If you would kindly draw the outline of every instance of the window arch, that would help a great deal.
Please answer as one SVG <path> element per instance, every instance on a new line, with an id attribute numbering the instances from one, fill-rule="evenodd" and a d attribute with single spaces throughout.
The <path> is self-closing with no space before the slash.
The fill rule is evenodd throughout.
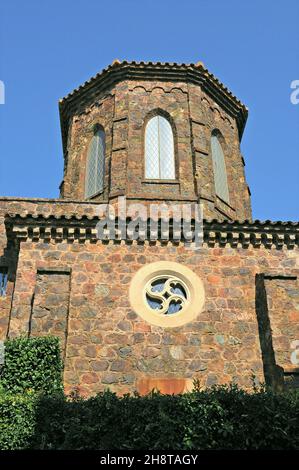
<path id="1" fill-rule="evenodd" d="M 145 130 L 145 178 L 152 179 L 175 179 L 175 168 L 174 145 L 174 140 L 173 131 L 170 122 L 164 117 L 160 115 L 156 115 L 148 121 Z"/>
<path id="2" fill-rule="evenodd" d="M 222 147 L 218 135 L 212 133 L 211 140 L 211 145 L 213 165 L 214 174 L 215 188 L 216 195 L 229 204 L 229 195 L 225 159 Z"/>
<path id="3" fill-rule="evenodd" d="M 105 165 L 105 133 L 102 128 L 96 127 L 94 131 L 94 134 L 89 145 L 86 164 L 86 172 L 85 193 L 85 197 L 89 198 L 102 191 L 104 187 Z"/>

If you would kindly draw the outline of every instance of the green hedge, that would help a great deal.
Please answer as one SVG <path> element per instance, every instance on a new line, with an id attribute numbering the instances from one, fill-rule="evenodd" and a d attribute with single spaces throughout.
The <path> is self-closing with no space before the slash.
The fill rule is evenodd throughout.
<path id="1" fill-rule="evenodd" d="M 54 396 L 42 396 L 30 395 L 16 399 L 6 395 L 1 398 L 0 429 L 0 448 L 69 449 L 173 449 L 299 449 L 299 392 L 278 394 L 261 390 L 250 394 L 234 386 L 229 387 L 217 387 L 203 391 L 199 390 L 183 395 L 168 396 L 155 393 L 145 397 L 135 396 L 118 397 L 109 391 L 85 400 L 80 398 L 69 399 L 62 394 Z"/>
<path id="2" fill-rule="evenodd" d="M 17 394 L 28 391 L 39 391 L 47 394 L 62 390 L 62 364 L 60 351 L 59 338 L 49 336 L 47 337 L 26 338 L 24 337 L 5 340 L 5 361 L 0 370 L 0 387 L 5 391 Z"/>
<path id="3" fill-rule="evenodd" d="M 120 398 L 108 391 L 86 400 L 76 396 L 66 397 L 62 391 L 62 364 L 60 356 L 59 339 L 52 337 L 42 338 L 19 338 L 6 341 L 5 356 L 5 365 L 1 368 L 0 385 L 0 449 L 163 449 L 167 450 L 212 449 L 299 449 L 299 392 L 291 392 L 278 394 L 262 389 L 248 393 L 235 386 L 225 387 L 216 387 L 206 390 L 197 389 L 191 393 L 171 396 L 154 393 L 144 397 L 126 395 Z"/>
<path id="4" fill-rule="evenodd" d="M 0 391 L 0 450 L 10 450 L 27 448 L 30 444 L 35 429 L 36 419 L 36 397 L 28 394 L 18 395 L 5 394 Z"/>

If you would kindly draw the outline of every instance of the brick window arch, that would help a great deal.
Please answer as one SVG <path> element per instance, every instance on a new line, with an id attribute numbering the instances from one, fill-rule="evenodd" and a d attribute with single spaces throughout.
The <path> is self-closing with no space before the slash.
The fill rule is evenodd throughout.
<path id="1" fill-rule="evenodd" d="M 105 165 L 105 133 L 102 127 L 96 125 L 94 129 L 94 134 L 90 142 L 87 155 L 86 168 L 85 195 L 86 198 L 90 198 L 103 191 L 104 187 Z"/>
<path id="2" fill-rule="evenodd" d="M 170 180 L 175 179 L 175 164 L 174 141 L 174 137 L 172 127 L 168 119 L 160 114 L 157 114 L 148 120 L 145 129 L 145 179 L 151 179 Z"/>
<path id="3" fill-rule="evenodd" d="M 214 130 L 211 137 L 211 146 L 213 166 L 214 176 L 215 191 L 217 196 L 223 200 L 224 202 L 229 203 L 229 194 L 225 158 L 221 141 L 223 139 L 221 133 Z"/>

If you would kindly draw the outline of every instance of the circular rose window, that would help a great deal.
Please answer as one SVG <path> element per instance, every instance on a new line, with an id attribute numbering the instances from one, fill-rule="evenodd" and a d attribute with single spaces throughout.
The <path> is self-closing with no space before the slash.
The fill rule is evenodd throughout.
<path id="1" fill-rule="evenodd" d="M 132 307 L 137 314 L 150 323 L 157 326 L 172 327 L 179 326 L 192 320 L 201 312 L 204 302 L 204 290 L 202 282 L 193 271 L 178 263 L 162 261 L 163 262 L 152 263 L 143 267 L 137 272 L 132 280 L 130 287 L 130 300 Z"/>
<path id="2" fill-rule="evenodd" d="M 182 281 L 175 276 L 169 276 L 163 277 L 157 276 L 146 284 L 145 288 L 146 298 L 148 305 L 162 315 L 163 314 L 173 314 L 178 312 L 183 309 L 187 302 L 189 295 L 187 287 Z"/>

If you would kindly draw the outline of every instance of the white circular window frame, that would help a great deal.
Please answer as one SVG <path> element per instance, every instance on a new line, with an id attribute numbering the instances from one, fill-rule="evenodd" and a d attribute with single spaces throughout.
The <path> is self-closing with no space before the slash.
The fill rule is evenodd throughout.
<path id="1" fill-rule="evenodd" d="M 204 287 L 200 278 L 190 269 L 176 262 L 161 261 L 159 262 L 151 263 L 139 269 L 132 279 L 129 290 L 129 297 L 132 308 L 139 316 L 152 325 L 164 327 L 176 327 L 181 326 L 194 320 L 202 310 L 204 305 L 205 299 Z M 165 276 L 173 276 L 186 285 L 188 291 L 187 296 L 187 300 L 182 309 L 176 313 L 170 314 L 163 314 L 159 313 L 150 307 L 147 301 L 145 291 L 145 287 L 149 281 Z"/>

